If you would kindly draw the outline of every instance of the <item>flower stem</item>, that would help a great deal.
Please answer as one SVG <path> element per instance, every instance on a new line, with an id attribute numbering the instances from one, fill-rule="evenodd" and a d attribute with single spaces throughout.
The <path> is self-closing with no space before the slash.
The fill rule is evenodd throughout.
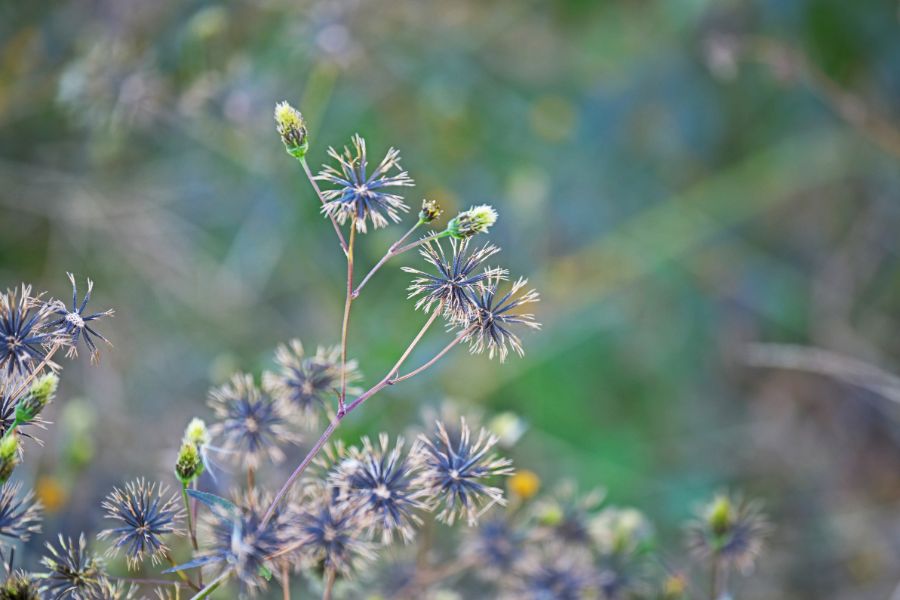
<path id="1" fill-rule="evenodd" d="M 283 596 L 283 600 L 291 600 L 291 598 L 289 564 L 288 560 L 283 560 L 281 565 L 282 571 L 282 580 Z"/>
<path id="2" fill-rule="evenodd" d="M 471 329 L 466 329 L 460 333 L 436 355 L 425 364 L 404 375 L 395 377 L 389 381 L 390 385 L 406 380 L 418 374 L 434 365 L 435 363 L 460 342 L 471 332 Z"/>
<path id="3" fill-rule="evenodd" d="M 341 370 L 340 377 L 341 385 L 338 406 L 338 415 L 342 416 L 345 411 L 346 387 L 347 340 L 350 316 L 350 312 L 353 299 L 353 278 L 354 256 L 354 245 L 356 234 L 355 222 L 351 221 L 351 224 L 348 248 L 346 253 L 347 263 L 347 287 L 342 327 L 341 342 Z"/>
<path id="4" fill-rule="evenodd" d="M 300 161 L 300 162 L 309 181 L 316 193 L 316 194 L 323 206 L 325 206 L 326 202 L 318 185 L 304 157 Z M 332 223 L 342 249 L 346 256 L 348 250 L 348 245 L 334 216 L 329 213 L 329 217 Z"/>
<path id="5" fill-rule="evenodd" d="M 343 419 L 370 397 L 395 381 L 393 379 L 400 367 L 436 319 L 440 312 L 440 306 L 438 306 L 395 364 L 379 382 L 364 392 L 348 405 L 343 413 L 336 414 L 319 438 L 278 491 L 264 515 L 262 522 L 264 525 L 272 516 L 277 506 L 283 499 L 292 485 L 299 477 L 327 442 Z M 404 377 L 405 380 L 424 370 L 436 362 L 436 358 L 414 372 Z M 443 356 L 455 343 L 441 351 L 439 356 Z"/>
<path id="6" fill-rule="evenodd" d="M 176 572 L 181 580 L 186 584 L 193 589 L 199 591 L 201 587 L 193 582 L 184 571 L 180 570 Z M 163 554 L 172 567 L 177 567 L 178 563 L 174 559 L 168 550 Z"/>
<path id="7" fill-rule="evenodd" d="M 182 498 L 185 506 L 187 522 L 192 546 L 195 552 L 199 550 L 193 516 L 192 515 L 192 509 L 187 492 L 187 484 L 182 483 Z"/>
<path id="8" fill-rule="evenodd" d="M 12 400 L 16 400 L 20 395 L 31 383 L 50 362 L 55 353 L 60 349 L 61 345 L 60 343 L 55 343 L 37 366 L 19 386 L 10 397 Z"/>
<path id="9" fill-rule="evenodd" d="M 206 586 L 191 598 L 190 600 L 201 600 L 206 598 L 226 580 L 231 575 L 231 571 L 230 569 L 223 572 Z"/>
<path id="10" fill-rule="evenodd" d="M 391 258 L 400 253 L 397 250 L 414 232 L 423 222 L 420 220 L 411 228 L 398 240 L 391 245 L 386 253 L 366 275 L 353 292 L 353 298 L 358 297 L 362 289 L 375 273 Z"/>
<path id="11" fill-rule="evenodd" d="M 336 572 L 333 567 L 329 567 L 326 571 L 326 577 L 325 586 L 323 592 L 322 600 L 331 600 L 332 596 L 332 593 L 336 578 Z"/>

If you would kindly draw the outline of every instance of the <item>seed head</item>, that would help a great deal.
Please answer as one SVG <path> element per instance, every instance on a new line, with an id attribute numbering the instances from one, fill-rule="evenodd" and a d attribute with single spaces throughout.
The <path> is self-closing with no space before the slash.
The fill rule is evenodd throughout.
<path id="1" fill-rule="evenodd" d="M 0 488 L 0 537 L 14 541 L 28 541 L 32 533 L 38 533 L 41 528 L 41 504 L 35 501 L 33 492 L 29 491 L 20 497 L 19 493 L 21 489 L 20 483 L 13 484 L 7 483 Z"/>
<path id="2" fill-rule="evenodd" d="M 420 435 L 413 452 L 422 463 L 423 469 L 416 479 L 418 486 L 426 490 L 431 499 L 432 508 L 439 511 L 437 518 L 451 526 L 459 518 L 465 516 L 469 525 L 474 525 L 480 513 L 489 506 L 495 504 L 505 504 L 502 490 L 489 484 L 492 477 L 512 475 L 513 471 L 510 459 L 499 458 L 490 453 L 498 438 L 481 428 L 474 442 L 469 428 L 464 418 L 460 422 L 459 436 L 451 436 L 443 424 L 438 422 L 431 436 Z"/>
<path id="3" fill-rule="evenodd" d="M 519 293 L 528 281 L 521 278 L 515 282 L 507 293 L 498 299 L 499 277 L 494 276 L 478 283 L 476 292 L 472 297 L 474 307 L 469 313 L 466 323 L 462 326 L 467 333 L 464 339 L 469 342 L 471 353 L 480 354 L 486 350 L 490 359 L 497 355 L 502 363 L 511 349 L 523 357 L 524 351 L 520 339 L 514 330 L 514 326 L 522 326 L 533 329 L 540 329 L 541 325 L 535 319 L 533 314 L 516 312 L 521 306 L 539 301 L 539 294 L 533 289 L 520 295 Z"/>
<path id="4" fill-rule="evenodd" d="M 366 515 L 353 509 L 347 503 L 334 503 L 328 489 L 321 489 L 314 497 L 310 493 L 298 518 L 298 542 L 301 555 L 307 564 L 317 569 L 332 569 L 338 574 L 344 577 L 351 577 L 364 563 L 374 559 L 374 554 L 366 533 L 370 527 Z"/>
<path id="5" fill-rule="evenodd" d="M 697 518 L 689 524 L 687 529 L 688 547 L 695 556 L 705 560 L 711 557 L 737 567 L 740 571 L 747 573 L 751 571 L 771 528 L 758 502 L 747 501 L 738 496 L 719 494 L 710 502 L 699 510 Z"/>
<path id="6" fill-rule="evenodd" d="M 108 340 L 93 328 L 97 325 L 91 323 L 105 317 L 112 316 L 115 312 L 111 309 L 86 315 L 85 310 L 92 294 L 93 284 L 92 279 L 87 279 L 87 291 L 79 305 L 76 281 L 73 273 L 66 273 L 72 285 L 72 305 L 70 310 L 60 301 L 54 301 L 51 305 L 57 319 L 48 324 L 48 328 L 55 328 L 55 334 L 66 340 L 68 345 L 67 356 L 72 357 L 77 356 L 78 343 L 81 339 L 90 352 L 90 361 L 95 364 L 99 359 L 99 350 L 94 340 L 96 338 L 111 346 Z"/>
<path id="7" fill-rule="evenodd" d="M 31 287 L 23 284 L 19 289 L 7 289 L 6 294 L 0 294 L 0 371 L 4 371 L 7 378 L 29 375 L 40 361 L 46 357 L 46 345 L 54 341 L 54 337 L 47 329 L 51 309 L 50 305 L 31 295 Z"/>
<path id="8" fill-rule="evenodd" d="M 103 598 L 108 582 L 102 563 L 95 555 L 87 550 L 86 538 L 82 533 L 77 540 L 59 535 L 58 544 L 47 543 L 46 547 L 48 552 L 40 562 L 49 570 L 41 574 L 40 585 L 41 592 L 54 600 L 92 600 Z"/>
<path id="9" fill-rule="evenodd" d="M 175 496 L 167 497 L 167 490 L 164 486 L 138 479 L 127 484 L 123 489 L 115 488 L 102 503 L 108 518 L 118 522 L 116 527 L 102 531 L 99 535 L 99 539 L 112 538 L 114 544 L 109 551 L 110 557 L 123 550 L 130 569 L 136 569 L 144 559 L 149 557 L 155 566 L 168 549 L 163 538 L 171 534 L 179 534 L 183 512 Z"/>
<path id="10" fill-rule="evenodd" d="M 0 600 L 41 600 L 38 587 L 33 577 L 24 571 L 17 570 L 10 574 L 0 588 Z"/>

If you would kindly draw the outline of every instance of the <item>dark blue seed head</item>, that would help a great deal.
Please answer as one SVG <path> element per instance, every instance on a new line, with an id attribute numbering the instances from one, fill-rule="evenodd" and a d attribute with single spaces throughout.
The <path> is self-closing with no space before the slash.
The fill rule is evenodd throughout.
<path id="1" fill-rule="evenodd" d="M 93 290 L 93 283 L 92 279 L 87 279 L 87 291 L 79 303 L 76 281 L 73 273 L 66 273 L 72 285 L 72 303 L 70 309 L 61 301 L 53 302 L 52 307 L 56 319 L 48 324 L 49 328 L 55 330 L 57 334 L 67 339 L 68 345 L 67 355 L 71 357 L 77 356 L 79 342 L 83 343 L 90 353 L 91 362 L 96 363 L 99 358 L 99 349 L 96 343 L 96 339 L 109 344 L 111 343 L 95 329 L 98 319 L 114 315 L 114 311 L 110 309 L 104 311 L 91 313 L 85 311 Z"/>

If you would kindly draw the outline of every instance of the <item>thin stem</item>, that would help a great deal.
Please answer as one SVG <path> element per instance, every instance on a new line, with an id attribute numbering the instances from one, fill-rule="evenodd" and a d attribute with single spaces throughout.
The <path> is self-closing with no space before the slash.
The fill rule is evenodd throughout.
<path id="1" fill-rule="evenodd" d="M 389 383 L 392 385 L 411 378 L 434 365 L 434 364 L 467 336 L 471 331 L 471 327 L 461 332 L 437 354 L 433 358 L 423 365 L 404 375 L 393 378 Z"/>
<path id="2" fill-rule="evenodd" d="M 206 598 L 226 580 L 231 575 L 231 571 L 230 569 L 223 572 L 189 600 L 201 600 Z"/>
<path id="3" fill-rule="evenodd" d="M 169 586 L 173 586 L 178 588 L 183 587 L 188 587 L 188 585 L 182 582 L 172 580 L 157 578 L 135 578 L 110 575 L 109 577 L 118 581 L 140 585 L 147 585 L 160 586 L 164 585 Z"/>
<path id="4" fill-rule="evenodd" d="M 325 586 L 323 592 L 322 600 L 331 600 L 333 588 L 336 580 L 336 570 L 332 567 L 328 567 L 326 571 L 326 577 Z"/>
<path id="5" fill-rule="evenodd" d="M 247 466 L 247 480 L 248 492 L 252 491 L 255 487 L 255 469 L 251 466 Z"/>
<path id="6" fill-rule="evenodd" d="M 186 511 L 188 527 L 192 546 L 195 552 L 199 550 L 194 523 L 193 513 L 187 492 L 187 485 L 182 483 L 182 496 Z"/>
<path id="7" fill-rule="evenodd" d="M 282 578 L 283 600 L 291 600 L 289 563 L 286 559 L 282 561 L 281 569 L 282 567 Z"/>
<path id="8" fill-rule="evenodd" d="M 358 297 L 362 289 L 375 273 L 391 258 L 398 255 L 397 248 L 406 241 L 423 222 L 420 220 L 411 228 L 398 240 L 391 245 L 385 254 L 366 275 L 353 292 L 353 298 Z"/>
<path id="9" fill-rule="evenodd" d="M 720 585 L 720 561 L 717 553 L 715 553 L 712 558 L 712 562 L 710 578 L 711 578 L 710 584 L 711 600 L 719 600 L 720 595 L 719 591 Z"/>
<path id="10" fill-rule="evenodd" d="M 438 306 L 395 364 L 388 372 L 382 380 L 364 392 L 348 405 L 343 413 L 336 414 L 320 437 L 281 487 L 272 501 L 263 518 L 262 523 L 268 522 L 274 513 L 275 508 L 283 499 L 292 485 L 296 481 L 327 442 L 335 430 L 344 418 L 369 398 L 388 385 L 394 382 L 393 378 L 401 366 L 439 314 L 442 307 Z M 437 360 L 433 359 L 428 364 L 418 369 L 414 373 L 404 377 L 406 379 L 430 366 Z M 441 356 L 448 351 L 449 347 L 442 351 Z"/>
<path id="11" fill-rule="evenodd" d="M 350 316 L 350 312 L 353 298 L 353 277 L 354 255 L 354 245 L 356 234 L 355 222 L 351 221 L 349 244 L 346 255 L 347 261 L 347 287 L 342 327 L 341 348 L 341 369 L 340 378 L 341 384 L 338 408 L 338 415 L 344 415 L 346 393 L 346 374 L 347 352 L 347 340 Z"/>
<path id="12" fill-rule="evenodd" d="M 305 159 L 301 157 L 300 162 L 309 181 L 316 193 L 316 194 L 323 206 L 327 203 Z M 348 245 L 334 216 L 329 213 L 329 217 L 332 223 L 342 249 L 346 255 L 348 251 Z"/>
<path id="13" fill-rule="evenodd" d="M 394 253 L 395 256 L 403 253 L 409 250 L 413 249 L 430 241 L 449 236 L 449 231 L 443 230 L 445 231 L 438 232 L 431 235 L 396 249 Z"/>
<path id="14" fill-rule="evenodd" d="M 199 591 L 201 587 L 193 582 L 185 572 L 181 570 L 176 571 L 180 579 L 193 589 Z M 177 567 L 178 563 L 174 559 L 169 551 L 165 551 L 164 555 L 166 559 L 172 567 Z"/>
<path id="15" fill-rule="evenodd" d="M 61 345 L 60 343 L 55 343 L 47 353 L 42 360 L 10 397 L 13 400 L 17 399 L 19 396 L 50 362 L 55 353 L 60 349 Z"/>

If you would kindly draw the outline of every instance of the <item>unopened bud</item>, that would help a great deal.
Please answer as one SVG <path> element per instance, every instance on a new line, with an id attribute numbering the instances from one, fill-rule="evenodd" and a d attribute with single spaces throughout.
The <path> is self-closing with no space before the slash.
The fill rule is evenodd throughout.
<path id="1" fill-rule="evenodd" d="M 17 434 L 13 432 L 0 440 L 0 483 L 5 483 L 13 473 L 19 461 L 19 442 Z"/>
<path id="2" fill-rule="evenodd" d="M 59 380 L 56 374 L 51 373 L 40 377 L 35 381 L 27 393 L 17 404 L 15 414 L 15 420 L 20 424 L 28 423 L 37 417 L 52 400 L 57 389 Z"/>
<path id="3" fill-rule="evenodd" d="M 175 473 L 177 477 L 182 484 L 187 485 L 194 481 L 202 474 L 204 467 L 198 448 L 194 443 L 186 441 L 181 446 L 175 466 Z"/>
<path id="4" fill-rule="evenodd" d="M 481 205 L 469 209 L 460 213 L 448 223 L 446 231 L 453 237 L 459 239 L 463 239 L 471 237 L 477 234 L 487 232 L 490 227 L 496 222 L 498 215 L 495 209 L 489 205 Z"/>
<path id="5" fill-rule="evenodd" d="M 719 495 L 712 501 L 707 510 L 707 522 L 713 533 L 719 536 L 724 535 L 729 529 L 733 522 L 733 509 L 732 504 L 728 497 L 724 495 Z"/>
<path id="6" fill-rule="evenodd" d="M 288 153 L 298 159 L 303 159 L 308 149 L 308 139 L 306 123 L 301 113 L 286 102 L 276 104 L 275 113 L 276 128 Z"/>
<path id="7" fill-rule="evenodd" d="M 211 437 L 208 429 L 204 421 L 198 418 L 193 418 L 186 428 L 184 434 L 183 441 L 192 443 L 199 448 L 204 446 L 210 443 Z"/>
<path id="8" fill-rule="evenodd" d="M 442 212 L 443 212 L 436 201 L 432 200 L 423 199 L 422 207 L 419 213 L 419 222 L 422 224 L 429 224 L 439 217 Z"/>

